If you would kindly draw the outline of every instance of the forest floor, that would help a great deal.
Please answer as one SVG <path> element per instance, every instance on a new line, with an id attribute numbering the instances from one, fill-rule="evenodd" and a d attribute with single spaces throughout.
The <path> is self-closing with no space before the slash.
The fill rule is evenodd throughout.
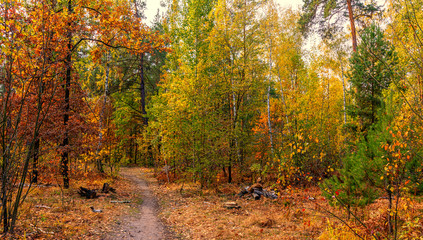
<path id="1" fill-rule="evenodd" d="M 347 216 L 338 206 L 330 206 L 322 196 L 318 187 L 306 187 L 286 189 L 279 193 L 279 198 L 275 200 L 264 198 L 256 200 L 247 195 L 240 198 L 235 195 L 248 184 L 231 184 L 221 183 L 213 188 L 203 189 L 196 183 L 179 182 L 158 184 L 152 169 L 140 168 L 122 168 L 118 177 L 90 173 L 72 178 L 70 189 L 63 189 L 54 182 L 43 181 L 44 184 L 32 188 L 26 200 L 22 205 L 14 236 L 0 236 L 1 239 L 144 239 L 203 239 L 207 240 L 218 239 L 341 239 L 358 239 L 345 223 L 357 230 L 359 234 L 368 236 L 374 232 L 386 232 L 386 219 L 388 202 L 386 198 L 381 198 L 366 208 L 354 212 L 364 225 L 357 221 L 347 220 Z M 423 197 L 409 196 L 399 199 L 399 222 L 404 226 L 399 228 L 399 239 L 420 239 L 423 234 Z M 116 189 L 116 193 L 99 193 L 100 197 L 95 199 L 85 199 L 76 192 L 80 186 L 99 191 L 105 182 Z M 238 209 L 227 209 L 222 205 L 229 201 L 234 201 L 241 207 Z M 90 207 L 103 210 L 100 212 L 93 212 Z"/>
<path id="2" fill-rule="evenodd" d="M 175 183 L 156 185 L 153 189 L 159 197 L 162 208 L 162 216 L 173 229 L 177 236 L 183 239 L 288 239 L 317 239 L 325 229 L 325 226 L 338 223 L 329 218 L 322 209 L 327 208 L 327 204 L 320 195 L 319 191 L 316 187 L 293 190 L 289 192 L 284 192 L 278 200 L 263 198 L 256 200 L 249 196 L 236 197 L 241 188 L 231 184 L 224 184 L 214 189 L 201 189 L 199 185 L 191 183 L 180 184 Z M 227 209 L 222 205 L 229 201 L 234 201 L 241 207 L 238 209 Z"/>
<path id="3" fill-rule="evenodd" d="M 348 220 L 347 214 L 338 206 L 331 206 L 321 194 L 320 189 L 316 186 L 285 189 L 279 193 L 279 199 L 271 200 L 263 197 L 259 200 L 255 200 L 250 196 L 237 197 L 236 194 L 247 184 L 227 184 L 223 183 L 211 189 L 201 189 L 199 184 L 193 183 L 165 183 L 152 186 L 160 201 L 162 211 L 161 216 L 172 229 L 177 237 L 184 239 L 206 239 L 210 240 L 219 239 L 255 239 L 297 239 L 301 240 L 312 239 L 330 240 L 335 239 L 344 240 L 363 239 L 373 239 L 372 234 L 379 239 L 387 239 L 387 217 L 388 201 L 385 196 L 363 209 L 354 210 L 354 214 L 358 217 L 359 222 L 352 217 Z M 423 233 L 423 207 L 422 198 L 411 195 L 400 199 L 398 203 L 398 209 L 399 223 L 403 226 L 398 228 L 397 239 L 422 239 Z M 235 202 L 241 207 L 238 209 L 226 209 L 223 204 L 228 201 Z M 354 228 L 361 238 L 357 237 L 348 227 Z"/>
<path id="4" fill-rule="evenodd" d="M 149 187 L 155 184 L 154 179 L 146 175 L 148 171 L 137 168 L 121 168 L 120 176 L 114 177 L 90 172 L 84 175 L 73 176 L 69 189 L 63 189 L 56 183 L 61 181 L 52 177 L 43 178 L 43 184 L 32 186 L 25 201 L 21 206 L 19 219 L 13 235 L 0 235 L 0 239 L 103 239 L 107 240 L 126 239 L 163 240 L 173 239 L 172 235 L 158 217 L 159 206 L 155 197 Z M 80 186 L 90 189 L 95 189 L 100 197 L 93 199 L 87 199 L 80 196 L 77 191 Z M 116 189 L 116 193 L 101 193 L 101 189 L 104 183 L 108 183 L 112 187 Z M 92 212 L 91 207 L 102 212 Z"/>

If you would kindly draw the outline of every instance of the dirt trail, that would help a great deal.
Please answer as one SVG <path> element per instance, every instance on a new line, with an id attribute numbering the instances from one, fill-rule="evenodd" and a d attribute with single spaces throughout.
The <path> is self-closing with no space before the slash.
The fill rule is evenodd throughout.
<path id="1" fill-rule="evenodd" d="M 146 178 L 146 173 L 142 172 L 139 168 L 123 168 L 121 171 L 121 175 L 125 178 L 133 182 L 134 190 L 140 194 L 142 201 L 138 206 L 136 213 L 126 216 L 121 220 L 121 224 L 118 231 L 110 236 L 104 238 L 108 240 L 117 239 L 165 240 L 174 239 L 169 232 L 157 216 L 159 209 L 157 201 L 149 187 Z"/>

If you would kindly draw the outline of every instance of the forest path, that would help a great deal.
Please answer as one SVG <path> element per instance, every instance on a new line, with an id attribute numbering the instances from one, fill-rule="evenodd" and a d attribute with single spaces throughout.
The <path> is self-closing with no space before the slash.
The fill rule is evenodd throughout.
<path id="1" fill-rule="evenodd" d="M 149 187 L 149 182 L 147 179 L 147 173 L 139 168 L 121 168 L 120 175 L 131 182 L 134 188 L 133 190 L 139 195 L 141 199 L 137 205 L 137 208 L 134 213 L 124 217 L 121 221 L 119 228 L 121 230 L 115 234 L 105 237 L 105 239 L 126 239 L 161 240 L 174 239 L 161 221 L 159 217 L 158 218 L 159 207 L 157 200 Z"/>

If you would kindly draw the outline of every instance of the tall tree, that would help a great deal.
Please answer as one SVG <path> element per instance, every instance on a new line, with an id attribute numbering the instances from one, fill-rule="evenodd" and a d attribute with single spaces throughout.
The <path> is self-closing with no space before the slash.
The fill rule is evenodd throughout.
<path id="1" fill-rule="evenodd" d="M 393 212 L 392 198 L 394 190 L 393 185 L 398 185 L 403 173 L 404 165 L 395 159 L 402 154 L 391 156 L 391 150 L 396 148 L 397 143 L 392 139 L 395 135 L 387 132 L 394 125 L 393 118 L 396 114 L 392 109 L 392 96 L 387 110 L 385 96 L 394 94 L 386 92 L 392 83 L 397 82 L 399 77 L 398 60 L 394 47 L 385 39 L 380 27 L 373 24 L 365 29 L 361 35 L 362 41 L 359 45 L 357 50 L 350 59 L 351 69 L 349 76 L 351 87 L 351 92 L 354 101 L 349 113 L 358 122 L 359 140 L 355 145 L 351 146 L 352 152 L 343 158 L 342 167 L 339 171 L 342 175 L 328 179 L 322 187 L 326 194 L 333 195 L 337 190 L 336 199 L 347 210 L 348 214 L 352 214 L 351 206 L 364 206 L 374 201 L 378 196 L 377 188 L 384 190 L 388 196 L 389 204 L 388 220 L 389 232 L 393 230 L 392 220 Z M 397 172 L 393 174 L 391 170 L 394 165 Z"/>
<path id="2" fill-rule="evenodd" d="M 272 79 L 273 71 L 272 73 L 273 65 L 273 60 L 272 56 L 274 45 L 273 36 L 275 27 L 274 24 L 277 23 L 278 17 L 276 13 L 276 4 L 272 1 L 268 1 L 267 10 L 268 12 L 266 20 L 266 24 L 267 32 L 267 36 L 266 38 L 268 42 L 267 50 L 268 50 L 268 78 L 267 100 L 267 111 L 268 125 L 268 129 L 270 144 L 271 152 L 273 156 L 274 152 L 273 136 L 271 116 L 270 105 L 270 95 L 272 84 Z"/>
<path id="3" fill-rule="evenodd" d="M 245 157 L 248 139 L 251 135 L 251 130 L 256 116 L 249 111 L 252 106 L 256 107 L 260 105 L 257 97 L 263 96 L 264 72 L 266 68 L 264 64 L 260 59 L 260 53 L 264 48 L 262 39 L 264 35 L 260 28 L 261 20 L 257 14 L 258 9 L 263 7 L 262 2 L 256 1 L 236 1 L 232 2 L 223 0 L 218 2 L 215 11 L 216 25 L 213 32 L 214 40 L 215 52 L 225 56 L 219 60 L 218 65 L 223 66 L 220 71 L 228 87 L 229 110 L 231 124 L 231 128 L 228 141 L 230 152 L 227 164 L 229 176 L 227 181 L 231 182 L 231 166 L 237 164 L 241 170 L 245 165 Z"/>
<path id="4" fill-rule="evenodd" d="M 2 26 L 0 30 L 2 36 L 1 41 L 1 78 L 0 83 L 2 87 L 0 98 L 1 109 L 0 114 L 1 172 L 1 213 L 3 232 L 13 232 L 18 216 L 18 210 L 28 193 L 30 188 L 24 190 L 25 183 L 29 175 L 30 161 L 34 155 L 37 140 L 46 134 L 39 133 L 51 110 L 57 96 L 60 83 L 57 75 L 62 73 L 59 69 L 63 68 L 63 60 L 60 56 L 52 57 L 54 54 L 62 51 L 61 44 L 51 33 L 57 26 L 57 21 L 63 20 L 54 16 L 54 11 L 43 1 L 34 1 L 24 6 L 18 1 L 6 1 L 0 8 Z"/>
<path id="5" fill-rule="evenodd" d="M 209 81 L 210 76 L 208 55 L 209 44 L 207 40 L 213 25 L 210 13 L 216 1 L 204 0 L 196 0 L 179 3 L 175 1 L 171 5 L 167 16 L 168 20 L 164 27 L 166 32 L 170 35 L 173 52 L 169 53 L 165 67 L 169 70 L 164 76 L 163 87 L 159 93 L 157 102 L 168 102 L 161 111 L 157 113 L 158 103 L 154 108 L 162 133 L 162 148 L 166 164 L 179 162 L 180 168 L 190 169 L 194 178 L 199 179 L 202 184 L 207 183 L 213 175 L 213 171 L 203 172 L 204 168 L 215 169 L 213 160 L 209 159 L 214 155 L 211 146 L 217 142 L 209 140 L 215 139 L 212 129 L 214 125 L 213 120 L 216 113 L 210 110 L 216 99 L 210 98 L 215 91 L 210 85 L 214 85 Z M 168 163 L 166 159 L 173 159 Z"/>
<path id="6" fill-rule="evenodd" d="M 365 29 L 361 35 L 362 40 L 357 53 L 354 53 L 350 60 L 351 66 L 351 72 L 349 76 L 354 104 L 349 106 L 349 114 L 354 117 L 358 117 L 360 127 L 361 131 L 365 133 L 377 120 L 377 115 L 379 108 L 383 106 L 382 91 L 388 88 L 392 81 L 398 77 L 398 71 L 391 69 L 396 67 L 398 60 L 397 56 L 392 45 L 384 39 L 383 33 L 378 26 L 372 25 Z"/>
<path id="7" fill-rule="evenodd" d="M 333 34 L 341 28 L 345 16 L 347 16 L 350 23 L 350 28 L 353 51 L 357 51 L 357 40 L 356 25 L 357 17 L 364 17 L 364 16 L 372 18 L 375 13 L 379 11 L 379 7 L 377 7 L 375 2 L 373 1 L 366 5 L 359 0 L 346 0 L 346 5 L 343 0 L 304 0 L 303 13 L 299 21 L 301 29 L 304 33 L 312 31 L 312 26 L 319 22 L 319 33 L 325 38 L 331 38 Z"/>
<path id="8" fill-rule="evenodd" d="M 72 54 L 74 46 L 72 40 L 73 30 L 72 30 L 74 22 L 71 18 L 67 18 L 67 25 L 68 26 L 67 33 L 67 46 L 68 50 L 67 55 L 65 62 L 66 66 L 66 71 L 64 88 L 65 92 L 64 99 L 64 113 L 63 117 L 64 135 L 63 141 L 61 145 L 63 148 L 61 155 L 61 171 L 63 178 L 63 185 L 65 189 L 69 188 L 69 150 L 67 149 L 69 144 L 68 121 L 69 123 L 70 98 L 70 87 L 72 75 Z M 68 0 L 67 5 L 67 11 L 72 17 L 73 11 L 72 0 Z"/>

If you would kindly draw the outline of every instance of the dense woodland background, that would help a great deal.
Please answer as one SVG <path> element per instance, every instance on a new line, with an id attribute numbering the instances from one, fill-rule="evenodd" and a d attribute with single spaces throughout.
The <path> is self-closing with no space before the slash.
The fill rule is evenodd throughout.
<path id="1" fill-rule="evenodd" d="M 354 208 L 369 204 L 381 196 L 388 197 L 388 234 L 396 237 L 398 227 L 398 202 L 401 197 L 422 192 L 423 168 L 422 154 L 423 86 L 423 2 L 419 0 L 386 1 L 382 6 L 379 2 L 352 0 L 305 0 L 302 11 L 281 8 L 271 0 L 166 0 L 167 11 L 162 15 L 158 14 L 152 26 L 146 26 L 143 15 L 144 3 L 140 1 L 114 0 L 91 1 L 87 0 L 3 0 L 0 5 L 0 86 L 1 212 L 3 232 L 12 231 L 17 219 L 19 207 L 29 191 L 27 186 L 55 178 L 66 189 L 75 174 L 90 174 L 93 170 L 116 175 L 120 165 L 137 164 L 159 168 L 166 166 L 166 181 L 183 180 L 199 182 L 202 187 L 210 188 L 222 182 L 251 182 L 260 175 L 277 190 L 294 186 L 319 185 L 327 198 L 342 207 L 354 218 Z"/>

